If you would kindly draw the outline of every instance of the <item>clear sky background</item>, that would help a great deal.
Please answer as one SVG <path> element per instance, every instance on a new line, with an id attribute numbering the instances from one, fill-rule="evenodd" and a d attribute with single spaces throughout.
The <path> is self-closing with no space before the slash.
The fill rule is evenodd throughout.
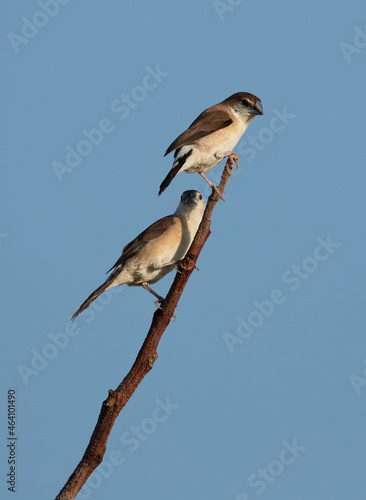
<path id="1" fill-rule="evenodd" d="M 240 158 L 240 172 L 229 181 L 225 203 L 219 202 L 213 215 L 212 232 L 176 310 L 177 320 L 171 322 L 160 343 L 158 360 L 118 418 L 109 439 L 104 462 L 77 498 L 110 499 L 319 500 L 362 500 L 366 499 L 365 452 L 366 353 L 365 330 L 365 153 L 366 13 L 364 1 L 275 2 L 250 0 L 129 2 L 72 0 L 56 3 L 21 0 L 4 4 L 0 24 L 2 37 L 1 114 L 3 123 L 0 216 L 2 357 L 1 368 L 1 498 L 12 497 L 7 488 L 7 389 L 17 389 L 17 499 L 43 500 L 54 498 L 83 455 L 109 389 L 114 389 L 128 372 L 147 333 L 155 307 L 151 296 L 140 288 L 122 287 L 104 296 L 70 328 L 70 317 L 83 300 L 105 280 L 105 272 L 119 257 L 122 247 L 158 218 L 174 212 L 184 189 L 199 189 L 207 199 L 206 183 L 196 174 L 180 174 L 159 199 L 158 187 L 172 165 L 172 155 L 162 158 L 167 147 L 204 109 L 239 91 L 248 91 L 262 98 L 264 117 L 256 117 L 235 149 Z M 166 295 L 174 276 L 173 272 L 154 286 L 158 294 Z M 222 163 L 209 173 L 217 182 Z"/>

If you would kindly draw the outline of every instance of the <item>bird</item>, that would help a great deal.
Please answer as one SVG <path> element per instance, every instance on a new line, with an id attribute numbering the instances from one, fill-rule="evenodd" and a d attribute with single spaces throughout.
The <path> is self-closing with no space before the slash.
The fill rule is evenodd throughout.
<path id="1" fill-rule="evenodd" d="M 131 286 L 141 286 L 157 298 L 156 304 L 165 300 L 152 289 L 149 285 L 157 282 L 174 269 L 179 262 L 184 258 L 191 244 L 200 224 L 206 206 L 202 194 L 195 190 L 187 190 L 181 196 L 180 201 L 175 213 L 162 218 L 151 225 L 123 248 L 121 256 L 107 273 L 112 272 L 103 284 L 96 289 L 81 305 L 72 316 L 72 321 L 106 290 L 113 287 L 124 284 Z"/>
<path id="2" fill-rule="evenodd" d="M 213 189 L 223 198 L 216 185 L 211 182 L 205 175 L 207 171 L 217 165 L 227 155 L 233 165 L 234 161 L 238 167 L 237 159 L 233 159 L 231 152 L 255 116 L 263 114 L 263 107 L 260 99 L 254 95 L 246 92 L 240 92 L 232 95 L 223 101 L 203 111 L 189 127 L 173 141 L 166 151 L 164 156 L 174 151 L 174 161 L 171 169 L 159 187 L 159 197 L 177 174 L 183 171 L 190 173 L 198 172 Z"/>

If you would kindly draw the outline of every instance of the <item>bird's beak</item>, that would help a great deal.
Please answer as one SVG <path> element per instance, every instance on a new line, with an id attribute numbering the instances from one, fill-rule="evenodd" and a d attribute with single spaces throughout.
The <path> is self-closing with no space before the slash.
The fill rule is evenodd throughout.
<path id="1" fill-rule="evenodd" d="M 253 107 L 248 111 L 249 114 L 256 115 L 263 115 L 263 110 L 262 103 L 259 101 L 257 101 Z"/>
<path id="2" fill-rule="evenodd" d="M 185 198 L 183 203 L 185 204 L 183 205 L 193 204 L 198 205 L 197 201 L 196 200 L 196 194 L 194 193 L 189 193 Z"/>

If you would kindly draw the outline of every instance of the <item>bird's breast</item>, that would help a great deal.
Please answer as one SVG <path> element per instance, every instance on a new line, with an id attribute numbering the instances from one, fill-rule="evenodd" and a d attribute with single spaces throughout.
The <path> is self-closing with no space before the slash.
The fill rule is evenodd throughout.
<path id="1" fill-rule="evenodd" d="M 246 127 L 241 121 L 237 120 L 232 124 L 225 128 L 212 133 L 194 142 L 191 146 L 187 146 L 181 150 L 188 148 L 192 149 L 192 153 L 189 157 L 184 165 L 183 170 L 189 173 L 198 172 L 206 172 L 218 164 L 223 158 L 223 154 L 234 149 L 240 138 L 245 131 Z"/>

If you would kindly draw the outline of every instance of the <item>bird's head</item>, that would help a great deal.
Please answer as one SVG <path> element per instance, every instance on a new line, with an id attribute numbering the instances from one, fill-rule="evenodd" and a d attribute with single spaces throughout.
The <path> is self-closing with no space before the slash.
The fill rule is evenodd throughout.
<path id="1" fill-rule="evenodd" d="M 249 123 L 255 116 L 259 115 L 263 115 L 263 109 L 262 104 L 260 99 L 254 95 L 246 92 L 239 92 L 231 96 L 224 101 L 234 110 L 244 122 Z"/>
<path id="2" fill-rule="evenodd" d="M 187 190 L 181 195 L 181 199 L 176 213 L 185 214 L 190 213 L 194 211 L 203 215 L 206 206 L 205 202 L 201 193 L 196 190 Z"/>

